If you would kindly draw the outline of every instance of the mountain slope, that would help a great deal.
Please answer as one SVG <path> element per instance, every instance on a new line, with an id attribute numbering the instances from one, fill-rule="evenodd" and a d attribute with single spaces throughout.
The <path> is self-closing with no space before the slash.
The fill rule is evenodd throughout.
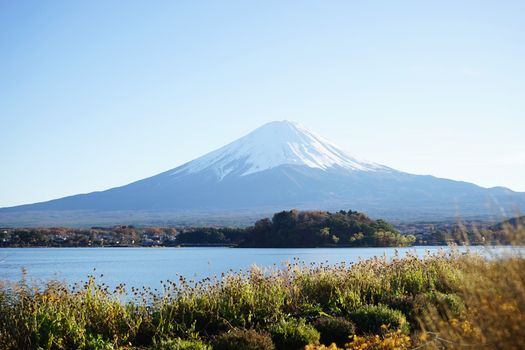
<path id="1" fill-rule="evenodd" d="M 362 160 L 350 155 L 325 139 L 294 123 L 285 121 L 266 124 L 247 135 L 219 149 L 164 173 L 120 187 L 100 192 L 78 195 L 36 204 L 0 209 L 0 224 L 22 224 L 30 214 L 44 225 L 47 217 L 56 216 L 59 223 L 60 216 L 67 214 L 74 223 L 76 216 L 93 218 L 91 223 L 98 223 L 97 217 L 105 217 L 107 222 L 129 220 L 144 224 L 154 217 L 158 220 L 176 219 L 183 214 L 187 217 L 207 217 L 246 211 L 257 215 L 293 207 L 305 209 L 352 209 L 365 211 L 372 215 L 400 219 L 430 218 L 437 219 L 441 218 L 500 215 L 501 209 L 512 214 L 525 209 L 525 194 L 502 188 L 486 189 L 469 183 L 409 174 L 378 164 Z"/>

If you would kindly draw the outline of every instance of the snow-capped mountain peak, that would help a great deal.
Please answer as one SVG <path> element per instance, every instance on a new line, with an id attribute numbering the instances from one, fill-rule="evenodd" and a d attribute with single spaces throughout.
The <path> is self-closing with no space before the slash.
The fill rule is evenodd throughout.
<path id="1" fill-rule="evenodd" d="M 125 218 L 133 218 L 138 224 L 179 221 L 185 225 L 190 223 L 201 225 L 212 217 L 219 218 L 221 223 L 232 218 L 245 216 L 253 219 L 252 215 L 267 215 L 272 212 L 293 208 L 319 210 L 337 210 L 349 208 L 382 217 L 419 220 L 426 218 L 449 219 L 458 215 L 458 208 L 462 209 L 461 216 L 492 219 L 503 211 L 510 212 L 525 211 L 525 194 L 499 188 L 487 189 L 468 183 L 406 173 L 352 157 L 332 143 L 297 124 L 285 121 L 266 124 L 247 135 L 217 150 L 178 167 L 123 186 L 101 191 L 10 208 L 0 208 L 0 223 L 7 225 L 63 225 L 66 221 L 77 225 L 99 225 L 105 223 L 118 224 Z"/>
<path id="2" fill-rule="evenodd" d="M 262 126 L 243 137 L 217 150 L 207 154 L 178 168 L 174 169 L 172 175 L 183 173 L 190 174 L 208 170 L 213 171 L 219 180 L 232 173 L 236 173 L 245 176 L 284 165 L 295 165 L 326 170 L 333 167 L 337 167 L 357 171 L 385 171 L 391 169 L 378 164 L 358 159 L 350 155 L 331 142 L 296 123 L 288 121 L 275 121 Z"/>

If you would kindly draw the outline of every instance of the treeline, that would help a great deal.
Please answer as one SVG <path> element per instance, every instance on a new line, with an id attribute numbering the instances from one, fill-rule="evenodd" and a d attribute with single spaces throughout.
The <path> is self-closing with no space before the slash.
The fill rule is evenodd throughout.
<path id="1" fill-rule="evenodd" d="M 291 210 L 277 213 L 271 218 L 266 218 L 258 221 L 252 226 L 244 228 L 204 227 L 165 228 L 158 227 L 138 228 L 131 226 L 117 226 L 108 228 L 94 227 L 87 229 L 54 228 L 8 229 L 0 229 L 0 246 L 13 247 L 48 246 L 55 247 L 91 247 L 114 246 L 212 246 L 267 247 L 346 247 L 369 246 L 410 246 L 415 240 L 414 236 L 402 234 L 391 225 L 383 220 L 374 220 L 362 213 L 350 210 L 333 213 L 322 211 L 305 211 Z"/>
<path id="2" fill-rule="evenodd" d="M 236 246 L 243 242 L 249 233 L 249 228 L 225 228 L 203 227 L 198 228 L 189 228 L 182 231 L 178 234 L 176 239 L 177 245 L 188 246 L 202 245 L 209 246 L 219 245 L 226 246 Z"/>
<path id="3" fill-rule="evenodd" d="M 72 228 L 54 227 L 56 228 L 32 228 L 0 229 L 0 246 L 7 247 L 93 247 L 116 246 L 137 246 L 176 245 L 176 237 L 179 231 L 175 228 L 163 228 L 159 227 L 137 228 L 133 226 L 121 225 L 110 227 Z"/>
<path id="4" fill-rule="evenodd" d="M 74 228 L 0 228 L 0 247 L 122 247 L 145 246 L 228 246 L 251 247 L 346 247 L 428 245 L 444 245 L 452 243 L 460 245 L 501 244 L 516 244 L 514 235 L 508 236 L 508 230 L 525 226 L 525 217 L 514 218 L 495 225 L 480 221 L 466 221 L 461 223 L 447 222 L 421 222 L 397 223 L 395 227 L 383 220 L 374 220 L 362 213 L 353 210 L 336 212 L 291 210 L 276 213 L 270 218 L 266 218 L 256 221 L 254 225 L 246 228 L 218 227 L 138 227 L 127 225 L 108 227 Z"/>

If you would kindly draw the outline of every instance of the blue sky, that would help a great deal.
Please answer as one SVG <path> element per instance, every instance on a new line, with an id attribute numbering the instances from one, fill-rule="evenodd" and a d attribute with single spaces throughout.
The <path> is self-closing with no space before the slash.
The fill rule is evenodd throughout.
<path id="1" fill-rule="evenodd" d="M 10 206 L 118 186 L 170 169 L 231 141 L 269 121 L 286 119 L 296 121 L 337 143 L 352 154 L 405 171 L 473 182 L 483 186 L 505 186 L 525 192 L 525 1 L 267 1 L 0 1 L 0 115 L 1 145 L 0 206 Z"/>

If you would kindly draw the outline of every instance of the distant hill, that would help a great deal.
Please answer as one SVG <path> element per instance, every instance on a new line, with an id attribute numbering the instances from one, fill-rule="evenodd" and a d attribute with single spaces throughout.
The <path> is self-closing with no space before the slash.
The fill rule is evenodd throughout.
<path id="1" fill-rule="evenodd" d="M 498 216 L 501 210 L 511 213 L 525 210 L 525 193 L 518 193 L 502 187 L 484 188 L 470 183 L 406 173 L 389 167 L 352 156 L 324 138 L 295 123 L 284 121 L 266 124 L 247 135 L 215 151 L 168 171 L 127 185 L 98 192 L 76 195 L 44 202 L 0 209 L 0 226 L 88 225 L 121 223 L 126 224 L 208 223 L 221 220 L 246 221 L 246 216 L 253 217 L 291 208 L 318 210 L 337 210 L 341 208 L 352 208 L 375 217 L 400 220 L 449 219 L 459 216 L 465 218 Z"/>
<path id="2" fill-rule="evenodd" d="M 366 215 L 355 211 L 341 211 L 334 213 L 319 211 L 304 211 L 290 210 L 274 214 L 271 220 L 267 218 L 257 221 L 254 226 L 246 229 L 248 233 L 239 245 L 243 247 L 312 247 L 335 246 L 379 246 L 383 247 L 388 246 L 394 247 L 411 245 L 415 240 L 414 236 L 400 234 L 392 225 L 383 220 L 373 220 Z"/>
<path id="3" fill-rule="evenodd" d="M 515 217 L 504 221 L 494 226 L 495 229 L 502 229 L 508 226 L 515 228 L 519 226 L 521 226 L 525 227 L 525 215 L 523 216 Z"/>

